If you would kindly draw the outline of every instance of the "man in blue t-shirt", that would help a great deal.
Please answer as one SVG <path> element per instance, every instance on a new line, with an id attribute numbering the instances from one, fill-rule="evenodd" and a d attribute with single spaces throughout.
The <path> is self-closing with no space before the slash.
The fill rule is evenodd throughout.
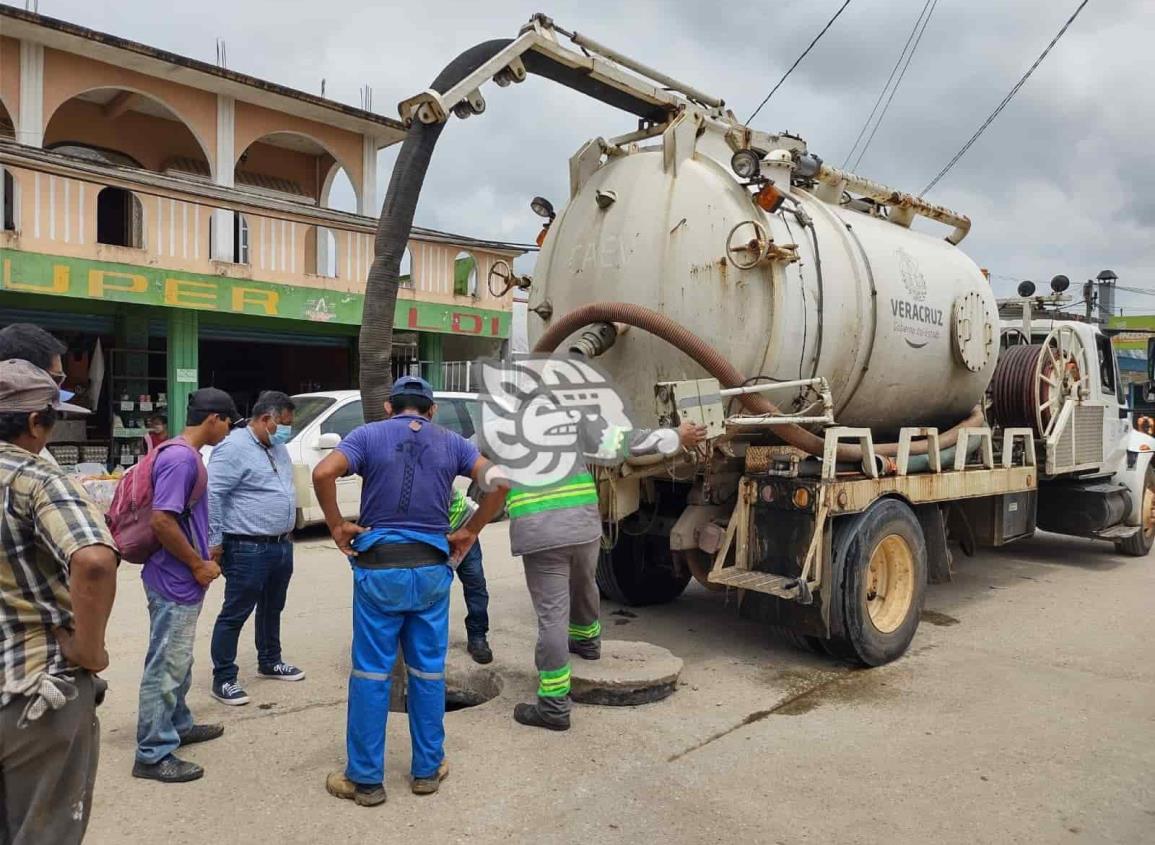
<path id="1" fill-rule="evenodd" d="M 132 776 L 166 782 L 185 782 L 200 778 L 204 772 L 201 766 L 178 758 L 174 753 L 180 746 L 214 739 L 224 733 L 221 725 L 196 725 L 185 699 L 190 686 L 196 625 L 207 588 L 221 573 L 208 545 L 208 513 L 205 472 L 199 449 L 220 443 L 240 417 L 231 396 L 216 388 L 203 388 L 189 395 L 187 425 L 181 435 L 162 447 L 152 466 L 153 503 L 151 524 L 161 547 L 146 560 L 142 574 L 150 617 L 150 640 L 140 687 L 136 753 Z"/>
<path id="2" fill-rule="evenodd" d="M 436 409 L 431 385 L 418 377 L 402 377 L 395 382 L 386 405 L 387 420 L 366 424 L 351 432 L 313 471 L 314 490 L 334 540 L 353 565 L 354 584 L 352 665 L 347 716 L 347 768 L 328 775 L 325 788 L 336 797 L 351 799 L 361 806 L 375 806 L 387 800 L 384 788 L 385 723 L 389 712 L 391 670 L 400 644 L 408 666 L 408 705 L 412 752 L 412 791 L 417 794 L 435 793 L 448 771 L 444 755 L 445 658 L 448 646 L 448 609 L 452 573 L 450 561 L 460 561 L 476 540 L 478 532 L 502 507 L 505 491 L 487 493 L 473 517 L 451 535 L 447 507 L 455 477 L 462 475 L 480 481 L 489 463 L 468 440 L 431 422 Z M 359 523 L 342 519 L 336 500 L 336 479 L 353 473 L 363 478 Z"/>

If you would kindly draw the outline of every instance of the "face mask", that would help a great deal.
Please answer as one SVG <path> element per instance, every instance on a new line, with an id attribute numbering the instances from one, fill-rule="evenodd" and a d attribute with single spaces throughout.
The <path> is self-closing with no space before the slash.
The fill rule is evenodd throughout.
<path id="1" fill-rule="evenodd" d="M 274 445 L 282 445 L 287 443 L 292 437 L 292 427 L 288 425 L 278 424 L 275 432 L 270 435 L 270 442 Z"/>

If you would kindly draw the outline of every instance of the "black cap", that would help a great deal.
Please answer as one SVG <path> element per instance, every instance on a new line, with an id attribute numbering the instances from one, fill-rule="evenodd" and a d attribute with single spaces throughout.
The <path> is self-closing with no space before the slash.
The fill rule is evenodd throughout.
<path id="1" fill-rule="evenodd" d="M 188 402 L 188 412 L 216 413 L 234 425 L 241 421 L 241 417 L 231 396 L 224 391 L 217 388 L 209 387 L 197 390 L 190 394 Z"/>

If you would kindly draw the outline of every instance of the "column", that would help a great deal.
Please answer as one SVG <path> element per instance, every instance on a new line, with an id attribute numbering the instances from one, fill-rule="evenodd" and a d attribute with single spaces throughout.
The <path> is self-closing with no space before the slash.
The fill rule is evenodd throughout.
<path id="1" fill-rule="evenodd" d="M 362 162 L 362 177 L 358 201 L 358 213 L 362 215 L 377 218 L 380 212 L 380 208 L 377 198 L 377 143 L 376 138 L 366 135 L 363 139 Z"/>
<path id="2" fill-rule="evenodd" d="M 421 331 L 418 335 L 418 357 L 421 362 L 422 374 L 430 383 L 434 390 L 441 390 L 443 386 L 443 358 L 442 335 L 435 333 Z"/>
<path id="3" fill-rule="evenodd" d="M 150 385 L 148 380 L 149 372 L 149 355 L 144 352 L 149 346 L 149 319 L 147 310 L 125 305 L 117 315 L 116 326 L 116 346 L 122 350 L 143 350 L 138 353 L 124 352 L 117 356 L 120 362 L 120 371 L 111 374 L 114 380 L 114 386 L 118 393 L 113 399 L 118 399 L 120 391 L 127 391 L 133 400 L 143 393 L 152 393 L 160 384 Z"/>
<path id="4" fill-rule="evenodd" d="M 224 187 L 234 187 L 235 149 L 235 98 L 223 95 L 217 95 L 217 108 L 215 160 L 214 184 Z M 234 212 L 216 208 L 212 213 L 210 228 L 212 233 L 211 257 L 215 260 L 232 262 L 235 256 L 234 247 Z"/>
<path id="5" fill-rule="evenodd" d="M 19 143 L 38 148 L 43 146 L 44 126 L 43 100 L 44 52 L 43 45 L 26 41 L 20 41 L 20 103 L 17 117 L 16 138 Z"/>
<path id="6" fill-rule="evenodd" d="M 198 312 L 194 310 L 170 309 L 167 313 L 167 349 L 169 420 L 169 431 L 174 437 L 185 428 L 188 397 L 199 387 L 198 367 Z"/>

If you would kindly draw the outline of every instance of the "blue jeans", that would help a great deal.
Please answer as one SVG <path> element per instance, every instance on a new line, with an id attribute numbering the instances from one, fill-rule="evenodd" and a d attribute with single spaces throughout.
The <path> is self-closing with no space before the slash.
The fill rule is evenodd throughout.
<path id="1" fill-rule="evenodd" d="M 238 673 L 236 658 L 239 635 L 249 616 L 256 610 L 254 630 L 259 668 L 270 668 L 281 661 L 280 619 L 286 600 L 288 586 L 293 572 L 293 544 L 287 540 L 277 543 L 258 543 L 225 538 L 221 566 L 225 582 L 224 602 L 213 629 L 211 645 L 214 684 L 236 681 Z"/>
<path id="2" fill-rule="evenodd" d="M 156 763 L 176 750 L 180 744 L 180 737 L 191 729 L 194 721 L 185 699 L 191 684 L 191 673 L 196 625 L 203 603 L 183 604 L 170 601 L 146 586 L 150 623 L 150 638 L 139 695 L 136 760 L 148 764 Z"/>
<path id="3" fill-rule="evenodd" d="M 468 639 L 485 639 L 489 628 L 488 608 L 489 596 L 486 583 L 480 542 L 475 542 L 457 568 L 457 574 L 462 586 L 463 594 L 467 610 L 465 625 Z"/>
<path id="4" fill-rule="evenodd" d="M 347 721 L 347 778 L 358 784 L 378 784 L 384 781 L 386 723 L 389 712 L 391 673 L 399 645 L 403 648 L 408 671 L 408 712 L 412 749 L 411 773 L 415 778 L 434 777 L 444 757 L 445 662 L 448 645 L 448 613 L 452 571 L 448 565 L 438 564 L 410 569 L 365 569 L 354 566 L 352 671 L 350 676 Z"/>

